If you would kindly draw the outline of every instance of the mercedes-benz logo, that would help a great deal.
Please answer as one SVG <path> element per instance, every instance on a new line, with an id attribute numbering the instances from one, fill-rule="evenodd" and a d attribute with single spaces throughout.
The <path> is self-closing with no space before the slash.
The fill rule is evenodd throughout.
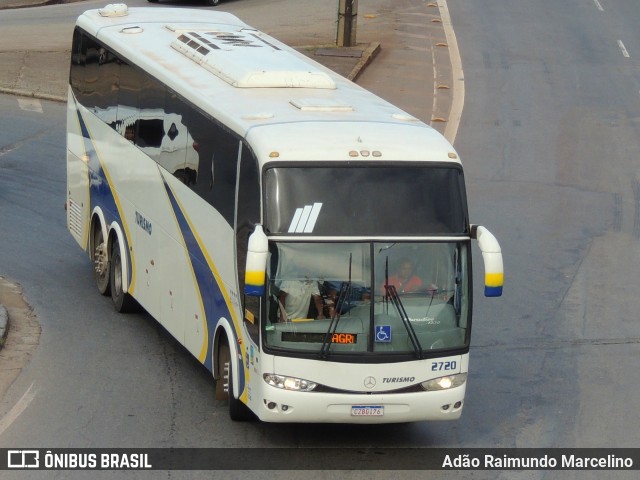
<path id="1" fill-rule="evenodd" d="M 369 376 L 364 379 L 364 386 L 369 389 L 371 389 L 375 387 L 376 383 L 376 381 L 374 377 L 373 376 Z"/>

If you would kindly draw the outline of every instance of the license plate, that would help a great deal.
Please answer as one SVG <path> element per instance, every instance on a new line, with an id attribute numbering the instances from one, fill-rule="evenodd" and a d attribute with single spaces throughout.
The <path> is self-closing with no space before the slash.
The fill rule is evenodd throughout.
<path id="1" fill-rule="evenodd" d="M 384 416 L 384 406 L 352 406 L 351 411 L 351 416 Z"/>

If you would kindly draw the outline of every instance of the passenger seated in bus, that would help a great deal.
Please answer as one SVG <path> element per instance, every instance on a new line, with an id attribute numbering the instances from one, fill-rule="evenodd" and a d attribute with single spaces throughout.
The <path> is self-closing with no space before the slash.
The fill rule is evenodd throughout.
<path id="1" fill-rule="evenodd" d="M 433 294 L 438 290 L 437 286 L 433 283 L 425 287 L 421 278 L 414 273 L 415 268 L 413 262 L 407 258 L 402 258 L 399 263 L 399 267 L 395 274 L 388 277 L 388 285 L 393 285 L 399 294 L 408 293 L 416 293 L 421 292 L 429 294 Z M 385 292 L 385 286 L 383 283 L 381 290 Z"/>
<path id="2" fill-rule="evenodd" d="M 317 319 L 322 319 L 326 318 L 323 311 L 323 301 L 316 281 L 308 279 L 300 280 L 284 280 L 280 286 L 280 293 L 278 298 L 280 306 L 280 321 L 283 322 L 299 319 L 308 319 L 312 300 L 317 312 Z"/>

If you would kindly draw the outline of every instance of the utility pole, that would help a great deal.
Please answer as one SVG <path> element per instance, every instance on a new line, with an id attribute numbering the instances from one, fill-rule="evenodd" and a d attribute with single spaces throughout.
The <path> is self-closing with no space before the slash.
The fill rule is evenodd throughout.
<path id="1" fill-rule="evenodd" d="M 337 38 L 336 42 L 338 47 L 348 47 L 356 45 L 357 8 L 358 0 L 339 0 L 338 11 L 338 25 Z"/>

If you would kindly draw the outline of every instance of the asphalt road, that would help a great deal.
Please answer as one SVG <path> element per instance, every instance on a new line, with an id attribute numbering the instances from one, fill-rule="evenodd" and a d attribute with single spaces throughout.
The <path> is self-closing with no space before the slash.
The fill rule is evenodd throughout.
<path id="1" fill-rule="evenodd" d="M 456 145 L 465 161 L 472 217 L 481 219 L 497 231 L 505 252 L 507 277 L 504 301 L 498 308 L 479 303 L 475 326 L 471 401 L 493 395 L 479 429 L 490 423 L 492 441 L 520 446 L 638 446 L 640 417 L 629 414 L 640 407 L 640 325 L 638 321 L 640 270 L 638 179 L 640 92 L 638 76 L 640 42 L 632 18 L 640 16 L 640 3 L 628 0 L 608 2 L 580 1 L 488 2 L 480 9 L 473 0 L 459 2 L 451 9 L 465 71 L 467 98 Z"/>

